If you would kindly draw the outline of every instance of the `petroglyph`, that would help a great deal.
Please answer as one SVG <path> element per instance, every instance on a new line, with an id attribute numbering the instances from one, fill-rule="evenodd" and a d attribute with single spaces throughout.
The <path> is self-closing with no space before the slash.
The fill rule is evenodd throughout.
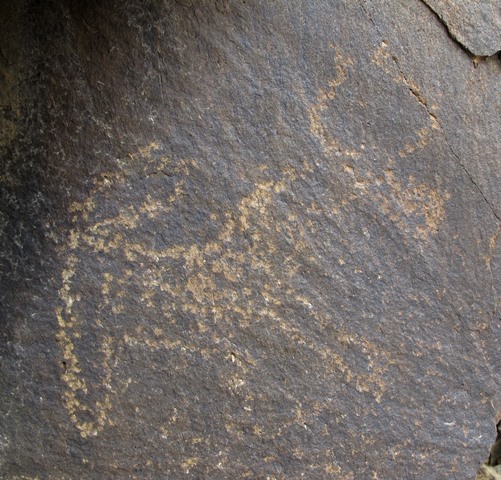
<path id="1" fill-rule="evenodd" d="M 296 183 L 310 175 L 313 167 L 305 161 L 301 169 L 284 167 L 278 172 L 260 168 L 260 176 L 229 212 L 210 208 L 205 212 L 192 212 L 191 198 L 199 194 L 192 180 L 206 175 L 196 159 L 175 159 L 163 153 L 161 145 L 153 143 L 120 160 L 118 172 L 105 173 L 96 178 L 86 200 L 72 204 L 73 224 L 61 253 L 66 265 L 61 275 L 60 306 L 55 312 L 59 327 L 57 337 L 62 354 L 63 399 L 70 418 L 83 437 L 94 436 L 113 423 L 113 404 L 117 394 L 125 395 L 132 380 L 117 368 L 128 349 L 143 349 L 149 352 L 174 352 L 178 355 L 199 355 L 206 360 L 224 351 L 224 357 L 238 368 L 224 379 L 228 390 L 242 396 L 245 410 L 250 408 L 255 395 L 245 378 L 259 367 L 260 359 L 243 346 L 233 345 L 232 338 L 265 325 L 270 336 L 285 336 L 297 348 L 306 349 L 323 359 L 327 375 L 349 384 L 380 402 L 386 390 L 385 378 L 394 363 L 390 355 L 357 334 L 340 330 L 336 345 L 319 346 L 305 336 L 296 319 L 287 317 L 287 305 L 291 302 L 304 308 L 305 317 L 320 328 L 336 323 L 331 311 L 303 292 L 299 286 L 302 275 L 300 258 L 317 266 L 322 263 L 310 240 L 317 232 L 315 218 L 323 211 L 315 202 L 304 206 L 281 202 L 281 197 L 294 190 Z M 343 168 L 353 192 L 332 206 L 331 216 L 339 214 L 357 197 L 371 202 L 402 230 L 423 242 L 436 232 L 445 215 L 445 203 L 450 196 L 412 177 L 401 179 L 394 174 L 392 158 L 386 158 L 386 168 L 381 171 L 359 170 L 357 163 L 369 147 L 366 141 L 342 145 L 331 132 L 330 112 L 349 83 L 349 70 L 356 68 L 356 62 L 335 49 L 336 76 L 319 94 L 309 113 L 310 129 L 329 156 L 344 158 Z M 416 86 L 404 77 L 385 46 L 375 52 L 374 65 L 385 70 L 393 83 L 408 88 L 417 106 L 425 102 Z M 426 147 L 435 124 L 433 115 L 428 114 L 428 123 L 416 131 L 414 142 L 404 141 L 394 156 L 403 159 Z M 366 360 L 366 369 L 353 368 L 343 351 L 347 347 Z M 84 357 L 81 353 L 89 342 L 94 346 L 95 358 Z M 288 249 L 281 248 L 272 240 L 278 236 L 287 239 Z M 125 315 L 138 318 L 135 327 L 120 319 Z M 275 431 L 299 420 L 291 418 Z M 339 269 L 346 268 L 344 259 L 338 258 Z M 257 432 L 267 429 L 256 424 Z M 306 219 L 297 208 L 307 212 Z"/>
<path id="2" fill-rule="evenodd" d="M 430 234 L 436 233 L 445 215 L 445 202 L 451 197 L 448 192 L 439 193 L 437 189 L 433 189 L 422 183 L 417 183 L 415 178 L 411 176 L 404 182 L 397 180 L 391 160 L 387 167 L 380 175 L 376 176 L 370 171 L 366 172 L 356 170 L 353 166 L 346 164 L 343 169 L 352 179 L 353 185 L 359 194 L 369 198 L 378 205 L 382 212 L 404 231 L 411 231 L 416 238 L 424 241 L 428 239 Z"/>
<path id="3" fill-rule="evenodd" d="M 387 44 L 383 42 L 373 55 L 372 62 L 386 73 L 394 85 L 408 88 L 410 98 L 417 109 L 423 109 L 423 117 L 427 119 L 427 124 L 417 128 L 410 139 L 408 135 L 402 139 L 400 147 L 384 152 L 386 167 L 380 170 L 367 169 L 368 162 L 364 162 L 364 169 L 355 167 L 357 163 L 374 145 L 370 145 L 371 135 L 376 135 L 370 126 L 378 123 L 381 112 L 368 112 L 365 120 L 353 119 L 357 127 L 351 143 L 345 145 L 336 138 L 336 128 L 340 129 L 340 137 L 350 138 L 349 120 L 334 117 L 346 108 L 336 110 L 335 105 L 345 94 L 349 97 L 355 96 L 352 91 L 347 71 L 353 70 L 352 76 L 356 77 L 356 62 L 335 48 L 336 74 L 335 78 L 329 82 L 327 89 L 321 89 L 309 113 L 310 130 L 318 139 L 324 150 L 331 157 L 344 159 L 343 170 L 351 178 L 354 194 L 353 198 L 363 197 L 379 206 L 380 210 L 404 232 L 411 232 L 412 236 L 421 241 L 427 240 L 430 234 L 436 233 L 445 215 L 445 203 L 451 197 L 447 191 L 443 192 L 424 183 L 411 176 L 407 178 L 397 178 L 394 172 L 394 158 L 404 159 L 419 150 L 424 150 L 431 140 L 433 131 L 440 131 L 440 127 L 433 112 L 434 106 L 430 108 L 427 101 L 420 92 L 419 87 L 404 75 L 395 56 L 391 54 Z M 341 209 L 351 202 L 348 198 L 339 205 Z M 353 109 L 359 111 L 364 109 Z"/>
<path id="4" fill-rule="evenodd" d="M 281 344 L 311 351 L 322 359 L 326 375 L 337 381 L 350 383 L 379 402 L 385 392 L 385 375 L 393 363 L 390 355 L 353 332 L 340 332 L 337 344 L 319 347 L 313 338 L 306 338 L 297 318 L 287 316 L 287 304 L 302 305 L 306 322 L 316 328 L 335 324 L 332 314 L 297 287 L 303 275 L 296 259 L 303 257 L 312 262 L 321 262 L 306 239 L 316 233 L 312 222 L 299 223 L 297 211 L 281 208 L 280 197 L 293 189 L 297 181 L 307 175 L 310 167 L 306 163 L 300 172 L 285 167 L 278 176 L 263 169 L 263 176 L 239 201 L 233 210 L 206 212 L 207 230 L 217 224 L 213 238 L 194 235 L 189 229 L 197 226 L 188 218 L 185 223 L 186 234 L 191 240 L 183 243 L 169 232 L 186 214 L 185 201 L 192 192 L 191 178 L 201 174 L 196 160 L 177 160 L 164 156 L 159 145 L 150 146 L 122 161 L 120 174 L 104 174 L 97 178 L 87 200 L 73 204 L 73 228 L 68 232 L 67 243 L 60 251 L 67 264 L 62 273 L 60 293 L 61 305 L 56 312 L 59 328 L 57 337 L 62 353 L 61 379 L 65 385 L 63 399 L 70 418 L 83 437 L 94 436 L 113 423 L 114 397 L 126 395 L 131 379 L 117 368 L 128 349 L 142 349 L 146 352 L 175 352 L 178 360 L 168 368 L 182 368 L 182 355 L 197 355 L 206 360 L 222 354 L 236 369 L 224 379 L 228 390 L 242 396 L 244 411 L 251 411 L 256 394 L 247 384 L 246 377 L 260 367 L 260 359 L 243 345 L 235 345 L 232 340 L 244 331 L 249 335 L 257 328 L 265 329 L 270 337 L 288 337 Z M 366 358 L 366 366 L 354 368 L 344 357 L 344 349 L 358 352 L 358 358 Z M 273 239 L 278 234 L 289 241 L 290 250 L 279 249 Z M 299 421 L 293 417 L 267 435 L 279 435 L 282 428 Z M 89 341 L 94 346 L 95 358 L 89 358 L 80 353 L 89 349 Z M 135 327 L 121 319 L 123 315 L 138 319 Z M 121 198 L 120 207 L 112 201 Z"/>
<path id="5" fill-rule="evenodd" d="M 401 84 L 408 88 L 409 92 L 426 111 L 429 117 L 429 125 L 420 128 L 417 132 L 417 139 L 413 142 L 406 142 L 398 153 L 400 157 L 405 157 L 419 149 L 423 149 L 428 143 L 434 130 L 440 132 L 440 126 L 433 111 L 437 109 L 436 105 L 429 106 L 428 102 L 421 92 L 418 86 L 411 80 L 405 76 L 399 65 L 397 57 L 391 54 L 387 43 L 383 41 L 373 56 L 373 62 L 384 70 L 389 77 L 397 84 Z"/>
<path id="6" fill-rule="evenodd" d="M 360 156 L 357 149 L 343 148 L 338 140 L 329 134 L 322 120 L 322 116 L 327 113 L 331 102 L 335 100 L 337 93 L 337 89 L 347 81 L 346 69 L 351 67 L 355 64 L 350 58 L 346 57 L 334 46 L 332 46 L 336 61 L 336 77 L 328 82 L 327 88 L 321 89 L 317 97 L 316 103 L 312 106 L 309 112 L 310 129 L 313 134 L 318 137 L 325 151 L 330 154 L 339 152 L 345 156 L 352 157 Z"/>

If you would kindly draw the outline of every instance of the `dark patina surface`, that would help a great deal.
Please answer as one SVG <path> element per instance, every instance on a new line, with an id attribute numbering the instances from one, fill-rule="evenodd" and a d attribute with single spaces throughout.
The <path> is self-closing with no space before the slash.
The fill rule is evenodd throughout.
<path id="1" fill-rule="evenodd" d="M 423 1 L 268 1 L 246 0 L 3 2 L 0 35 L 0 266 L 0 314 L 2 325 L 0 393 L 0 477 L 7 479 L 209 479 L 472 479 L 496 437 L 491 400 L 501 383 L 499 299 L 501 210 L 500 153 L 501 70 L 498 56 L 480 58 L 467 54 Z"/>

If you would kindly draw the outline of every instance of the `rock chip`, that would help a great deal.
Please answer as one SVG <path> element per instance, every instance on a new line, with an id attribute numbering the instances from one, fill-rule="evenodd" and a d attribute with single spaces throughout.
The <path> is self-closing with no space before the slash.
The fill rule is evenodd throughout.
<path id="1" fill-rule="evenodd" d="M 444 23 L 452 37 L 458 41 L 464 48 L 473 54 L 479 56 L 488 56 L 493 55 L 501 50 L 501 4 L 496 0 L 486 0 L 478 2 L 474 2 L 467 0 L 422 0 L 433 9 Z"/>

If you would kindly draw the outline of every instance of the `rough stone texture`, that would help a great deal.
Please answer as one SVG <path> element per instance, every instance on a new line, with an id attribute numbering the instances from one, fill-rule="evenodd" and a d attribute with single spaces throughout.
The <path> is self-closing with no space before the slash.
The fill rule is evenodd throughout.
<path id="1" fill-rule="evenodd" d="M 499 180 L 500 67 L 498 58 L 474 59 L 452 40 L 433 12 L 421 1 L 240 1 L 4 2 L 4 28 L 0 29 L 2 129 L 0 140 L 2 369 L 0 395 L 0 477 L 9 479 L 166 478 L 472 479 L 495 439 L 493 400 L 499 392 L 501 366 L 499 310 L 501 184 Z"/>
<path id="2" fill-rule="evenodd" d="M 484 0 L 480 1 L 462 0 L 423 0 L 439 17 L 443 21 L 453 38 L 459 42 L 464 48 L 473 54 L 479 56 L 489 56 L 501 51 L 501 3 L 497 0 Z"/>

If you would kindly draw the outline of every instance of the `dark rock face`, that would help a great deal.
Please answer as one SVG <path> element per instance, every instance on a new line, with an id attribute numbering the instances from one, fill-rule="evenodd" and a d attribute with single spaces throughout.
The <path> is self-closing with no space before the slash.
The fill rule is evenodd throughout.
<path id="1" fill-rule="evenodd" d="M 499 392 L 501 359 L 499 311 L 501 196 L 499 177 L 500 65 L 496 57 L 472 58 L 452 40 L 433 12 L 422 1 L 276 1 L 191 1 L 22 3 L 10 8 L 9 29 L 3 30 L 3 125 L 10 125 L 1 136 L 2 358 L 0 469 L 3 478 L 204 478 L 471 479 L 494 441 L 494 413 L 490 402 Z"/>

